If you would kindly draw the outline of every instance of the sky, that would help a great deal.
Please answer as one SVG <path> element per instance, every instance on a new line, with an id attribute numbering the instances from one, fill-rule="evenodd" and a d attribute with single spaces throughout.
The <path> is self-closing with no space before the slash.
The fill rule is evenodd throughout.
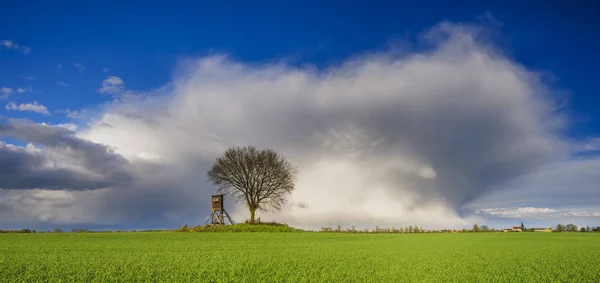
<path id="1" fill-rule="evenodd" d="M 600 64 L 599 4 L 592 1 L 503 1 L 304 1 L 295 3 L 230 1 L 224 2 L 127 3 L 106 1 L 101 3 L 4 1 L 0 13 L 0 228 L 51 228 L 132 229 L 165 228 L 203 224 L 210 213 L 209 196 L 216 191 L 205 175 L 214 159 L 234 144 L 276 149 L 300 169 L 297 186 L 282 211 L 260 212 L 259 217 L 309 229 L 338 225 L 365 228 L 419 225 L 426 229 L 471 227 L 474 223 L 503 228 L 523 223 L 530 227 L 549 227 L 557 223 L 600 226 L 600 100 L 597 83 Z M 243 205 L 227 202 L 231 215 L 240 222 L 249 216 Z"/>

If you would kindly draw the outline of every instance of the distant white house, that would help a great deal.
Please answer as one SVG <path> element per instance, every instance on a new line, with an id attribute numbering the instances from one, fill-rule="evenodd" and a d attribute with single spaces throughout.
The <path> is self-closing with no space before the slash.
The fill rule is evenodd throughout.
<path id="1" fill-rule="evenodd" d="M 511 228 L 506 228 L 502 230 L 505 232 L 522 232 L 522 230 L 520 226 L 515 226 Z"/>

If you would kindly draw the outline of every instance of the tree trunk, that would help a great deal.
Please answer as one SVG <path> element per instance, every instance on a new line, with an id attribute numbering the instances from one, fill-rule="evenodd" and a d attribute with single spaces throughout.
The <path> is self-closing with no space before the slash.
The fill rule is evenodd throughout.
<path id="1" fill-rule="evenodd" d="M 255 213 L 256 209 L 250 208 L 250 223 L 254 224 L 255 222 Z"/>

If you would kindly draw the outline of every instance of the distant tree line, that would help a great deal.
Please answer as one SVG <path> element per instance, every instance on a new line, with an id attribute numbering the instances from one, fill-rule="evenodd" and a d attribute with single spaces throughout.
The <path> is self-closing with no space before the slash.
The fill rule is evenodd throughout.
<path id="1" fill-rule="evenodd" d="M 417 233 L 432 232 L 416 225 L 410 225 L 406 227 L 394 228 L 381 228 L 377 225 L 375 229 L 366 229 L 358 230 L 353 226 L 350 228 L 342 229 L 341 225 L 337 225 L 335 229 L 331 227 L 321 227 L 320 232 L 339 232 L 362 233 L 374 233 L 372 232 L 379 233 Z"/>
<path id="2" fill-rule="evenodd" d="M 566 225 L 558 224 L 551 230 L 554 232 L 600 232 L 600 227 L 592 227 L 588 226 L 582 227 L 578 229 L 577 225 L 571 223 Z M 490 229 L 485 225 L 479 227 L 476 223 L 471 230 L 466 232 L 492 232 L 496 230 Z M 520 227 L 523 232 L 535 232 L 535 228 L 526 228 L 522 222 Z M 502 231 L 501 229 L 497 231 Z"/>
<path id="3" fill-rule="evenodd" d="M 19 230 L 0 230 L 0 233 L 37 233 L 37 231 L 36 230 L 26 229 L 21 229 Z"/>
<path id="4" fill-rule="evenodd" d="M 393 228 L 381 228 L 377 225 L 375 229 L 366 229 L 358 230 L 353 226 L 350 228 L 344 229 L 338 224 L 336 228 L 328 227 L 321 227 L 320 232 L 335 232 L 358 233 L 450 233 L 459 232 L 466 233 L 489 232 L 503 232 L 503 229 L 498 230 L 484 225 L 479 226 L 478 224 L 474 224 L 471 230 L 465 228 L 458 230 L 447 229 L 435 230 L 425 230 L 421 227 L 416 225 L 411 225 L 407 227 Z M 579 228 L 573 224 L 561 225 L 563 224 L 559 224 L 551 231 L 556 232 L 600 232 L 600 227 L 592 227 L 588 226 Z M 535 232 L 535 228 L 527 228 L 522 224 L 520 227 L 523 232 Z"/>
<path id="5" fill-rule="evenodd" d="M 446 233 L 461 232 L 466 233 L 489 232 L 502 232 L 502 229 L 498 230 L 493 228 L 490 228 L 486 225 L 480 225 L 474 224 L 472 229 L 465 229 L 465 228 L 458 230 L 447 229 L 435 230 L 426 230 L 421 227 L 423 226 L 411 225 L 406 227 L 394 228 L 381 228 L 377 226 L 373 229 L 367 229 L 357 230 L 354 225 L 350 228 L 342 229 L 341 225 L 337 225 L 335 229 L 331 227 L 321 227 L 320 232 L 335 232 L 358 233 Z M 577 225 L 570 223 L 566 225 L 558 224 L 552 228 L 552 232 L 596 232 L 600 233 L 600 227 L 592 226 L 578 227 Z M 70 233 L 106 233 L 143 232 L 156 232 L 177 231 L 183 228 L 176 229 L 160 230 L 125 230 L 114 230 L 91 231 L 87 228 L 73 228 Z M 0 230 L 0 233 L 63 233 L 62 229 L 56 228 L 51 231 L 37 231 L 32 229 Z M 527 228 L 522 225 L 521 227 L 523 232 L 535 232 L 535 228 Z M 183 227 L 187 228 L 187 224 Z"/>
<path id="6" fill-rule="evenodd" d="M 159 229 L 137 230 L 134 229 L 130 230 L 104 230 L 92 231 L 87 228 L 71 228 L 71 233 L 116 233 L 139 232 L 166 232 L 173 231 L 176 229 Z M 0 233 L 63 233 L 63 229 L 56 228 L 52 230 L 40 231 L 29 229 L 7 230 L 0 230 Z"/>
<path id="7" fill-rule="evenodd" d="M 588 226 L 582 227 L 578 229 L 578 226 L 570 223 L 570 224 L 565 225 L 559 224 L 552 230 L 555 232 L 600 232 L 600 227 L 592 227 Z"/>

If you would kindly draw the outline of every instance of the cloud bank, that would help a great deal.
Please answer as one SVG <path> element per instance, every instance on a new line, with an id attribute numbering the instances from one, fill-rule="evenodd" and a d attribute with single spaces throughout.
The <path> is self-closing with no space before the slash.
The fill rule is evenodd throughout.
<path id="1" fill-rule="evenodd" d="M 359 56 L 322 70 L 290 66 L 283 63 L 247 64 L 221 56 L 184 60 L 176 73 L 169 90 L 159 95 L 130 97 L 105 106 L 98 117 L 67 140 L 78 145 L 78 153 L 88 158 L 81 166 L 111 180 L 122 180 L 116 183 L 104 183 L 74 192 L 50 191 L 40 182 L 33 191 L 1 190 L 5 197 L 0 210 L 24 221 L 51 223 L 91 223 L 172 226 L 204 223 L 209 209 L 208 198 L 216 189 L 207 182 L 206 171 L 217 156 L 230 146 L 251 144 L 261 148 L 274 148 L 301 169 L 297 188 L 282 211 L 263 214 L 262 219 L 274 219 L 305 228 L 339 224 L 367 227 L 417 224 L 433 228 L 467 225 L 470 218 L 460 213 L 461 209 L 502 187 L 505 182 L 527 175 L 546 165 L 570 158 L 570 146 L 562 134 L 567 121 L 553 102 L 551 89 L 541 83 L 536 73 L 497 53 L 491 46 L 480 41 L 476 28 L 442 23 L 427 34 L 431 47 L 423 51 L 402 54 L 378 53 Z M 41 139 L 27 130 L 5 130 L 10 136 L 38 143 L 54 139 Z M 243 205 L 237 205 L 233 214 L 239 222 L 248 216 Z M 122 87 L 122 80 L 111 77 L 103 82 L 103 87 Z M 21 211 L 33 197 L 37 206 L 26 213 Z M 133 169 L 135 174 L 118 175 Z M 105 153 L 108 146 L 115 152 Z"/>
<path id="2" fill-rule="evenodd" d="M 0 137 L 11 137 L 29 143 L 26 147 L 21 147 L 0 143 L 0 154 L 2 158 L 0 162 L 0 188 L 10 190 L 37 189 L 66 190 L 81 190 L 107 188 L 129 184 L 133 178 L 128 160 L 114 153 L 106 146 L 83 140 L 74 136 L 74 132 L 60 127 L 55 127 L 37 124 L 21 120 L 2 118 L 0 122 Z"/>
<path id="3" fill-rule="evenodd" d="M 482 209 L 478 211 L 478 214 L 493 216 L 504 218 L 519 219 L 553 219 L 576 218 L 591 218 L 600 217 L 600 211 L 597 210 L 592 212 L 584 210 L 559 210 L 550 208 L 522 207 L 517 208 L 504 208 Z"/>

